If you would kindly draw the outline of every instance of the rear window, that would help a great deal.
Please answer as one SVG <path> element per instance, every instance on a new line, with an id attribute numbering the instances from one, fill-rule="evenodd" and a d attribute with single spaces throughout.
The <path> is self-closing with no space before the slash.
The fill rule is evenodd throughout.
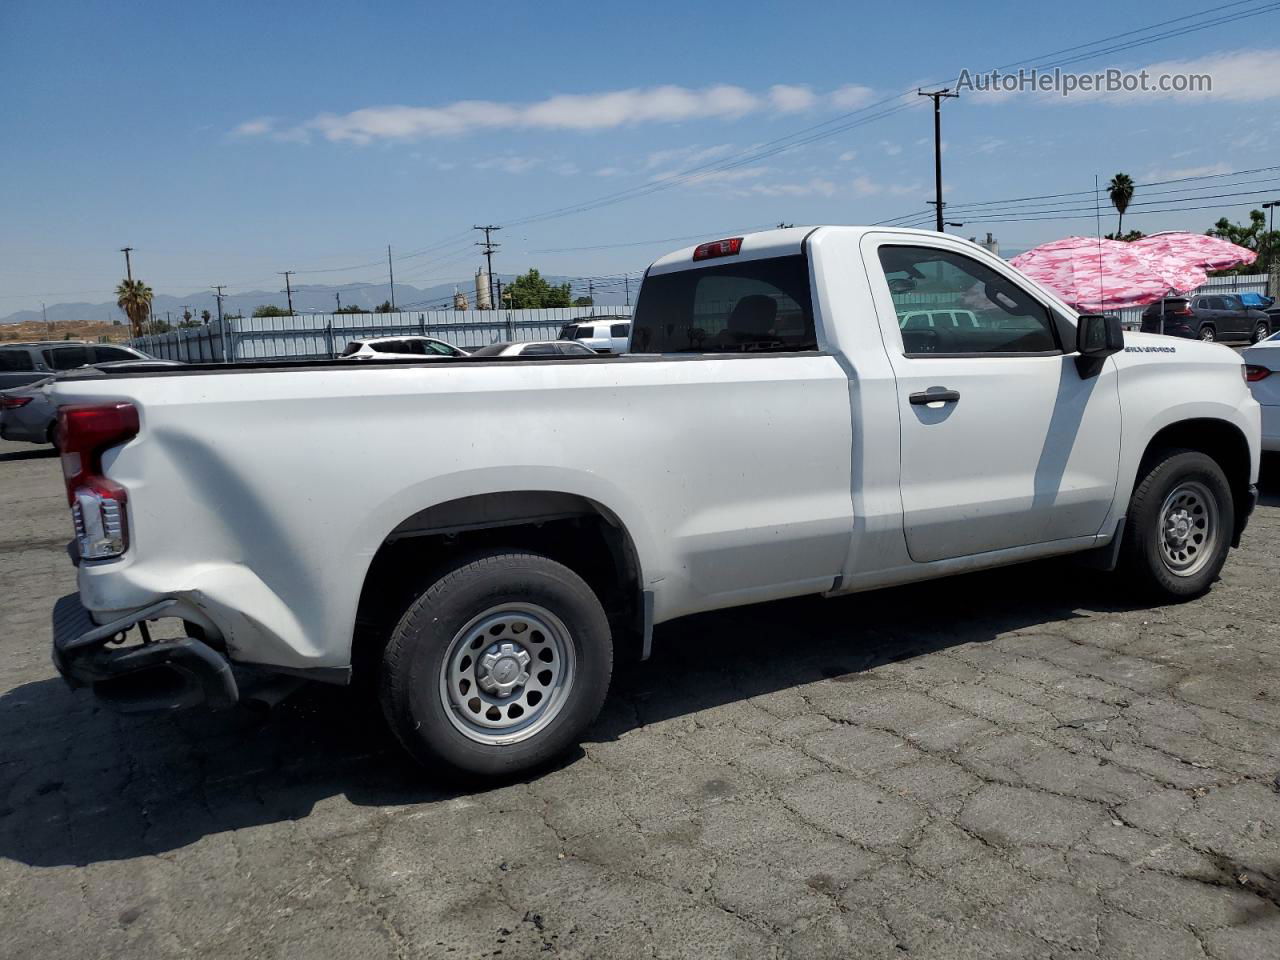
<path id="1" fill-rule="evenodd" d="M 578 326 L 573 333 L 573 339 L 578 340 L 594 338 L 595 333 L 595 328 L 592 326 Z"/>
<path id="2" fill-rule="evenodd" d="M 20 350 L 9 349 L 11 350 L 0 350 L 0 371 L 13 372 L 24 372 L 34 370 L 34 365 L 28 350 L 24 349 Z"/>
<path id="3" fill-rule="evenodd" d="M 510 345 L 508 342 L 496 342 L 472 351 L 471 356 L 476 357 L 496 356 L 501 354 L 504 349 Z"/>
<path id="4" fill-rule="evenodd" d="M 563 340 L 572 340 L 574 337 L 574 333 L 578 325 L 571 323 L 567 323 L 561 327 L 558 335 L 558 339 Z"/>
<path id="5" fill-rule="evenodd" d="M 95 363 L 100 362 L 105 362 L 135 360 L 141 359 L 137 355 L 130 351 L 118 347 L 96 346 L 94 350 Z"/>
<path id="6" fill-rule="evenodd" d="M 627 338 L 630 333 L 630 323 L 619 323 L 611 325 L 610 330 L 610 336 L 613 338 Z"/>
<path id="7" fill-rule="evenodd" d="M 350 356 L 358 352 L 361 348 L 363 344 L 359 341 L 352 341 L 345 347 L 341 354 L 342 357 Z"/>
<path id="8" fill-rule="evenodd" d="M 812 313 L 808 264 L 804 254 L 745 261 L 646 277 L 631 325 L 631 353 L 728 353 L 810 351 L 818 349 Z"/>

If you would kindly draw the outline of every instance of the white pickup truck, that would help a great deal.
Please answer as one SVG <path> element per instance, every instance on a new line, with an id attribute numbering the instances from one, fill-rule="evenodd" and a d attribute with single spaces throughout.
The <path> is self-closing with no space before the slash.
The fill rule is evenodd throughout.
<path id="1" fill-rule="evenodd" d="M 1251 515 L 1259 463 L 1260 416 L 1235 353 L 1221 345 L 1122 332 L 1114 318 L 1081 315 L 998 258 L 959 238 L 911 230 L 835 226 L 776 230 L 690 247 L 655 261 L 642 283 L 627 355 L 211 365 L 117 375 L 91 370 L 54 383 L 80 590 L 56 605 L 53 659 L 65 677 L 128 710 L 235 703 L 252 672 L 341 683 L 374 678 L 387 719 L 408 751 L 431 768 L 474 776 L 511 774 L 543 763 L 580 739 L 605 699 L 615 657 L 648 654 L 653 625 L 692 613 L 806 594 L 831 596 L 1079 551 L 1163 599 L 1191 598 L 1209 588 Z M 183 637 L 157 640 L 146 621 L 184 620 Z"/>

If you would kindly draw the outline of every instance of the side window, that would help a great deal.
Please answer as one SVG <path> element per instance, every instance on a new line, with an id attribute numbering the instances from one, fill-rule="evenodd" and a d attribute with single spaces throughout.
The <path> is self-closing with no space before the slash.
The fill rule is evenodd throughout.
<path id="1" fill-rule="evenodd" d="M 728 260 L 720 265 L 648 275 L 644 281 L 632 323 L 631 352 L 639 354 L 670 353 L 706 353 L 805 352 L 817 350 L 807 258 L 802 254 L 741 261 Z"/>
<path id="2" fill-rule="evenodd" d="M 613 338 L 627 338 L 630 333 L 630 323 L 617 323 L 610 326 L 610 336 Z"/>
<path id="3" fill-rule="evenodd" d="M 521 356 L 538 356 L 557 355 L 559 352 L 554 344 L 548 343 L 534 343 L 523 348 L 521 352 Z"/>
<path id="4" fill-rule="evenodd" d="M 574 340 L 590 339 L 595 336 L 595 327 L 589 326 L 579 326 L 574 329 L 573 336 Z"/>
<path id="5" fill-rule="evenodd" d="M 68 370 L 83 366 L 91 362 L 88 346 L 69 346 L 49 349 L 43 351 L 46 363 L 54 370 Z"/>
<path id="6" fill-rule="evenodd" d="M 374 352 L 381 353 L 388 353 L 399 354 L 411 352 L 407 344 L 403 341 L 386 341 L 369 345 Z"/>
<path id="7" fill-rule="evenodd" d="M 445 344 L 433 341 L 423 341 L 422 343 L 427 353 L 431 354 L 451 357 L 455 356 L 455 352 Z"/>
<path id="8" fill-rule="evenodd" d="M 27 349 L 10 349 L 8 350 L 0 350 L 0 371 L 11 372 L 24 372 L 34 370 L 34 364 Z"/>
<path id="9" fill-rule="evenodd" d="M 1020 286 L 971 257 L 942 249 L 904 246 L 884 246 L 878 251 L 901 327 L 905 355 L 947 355 L 1058 352 L 1059 348 L 1050 312 Z"/>
<path id="10" fill-rule="evenodd" d="M 1238 297 L 1232 296 L 1222 297 L 1224 305 L 1224 309 L 1235 311 L 1239 311 L 1243 310 L 1242 304 Z"/>
<path id="11" fill-rule="evenodd" d="M 135 360 L 139 359 L 132 353 L 119 347 L 101 346 L 97 346 L 93 348 L 94 352 L 94 363 L 113 361 Z"/>

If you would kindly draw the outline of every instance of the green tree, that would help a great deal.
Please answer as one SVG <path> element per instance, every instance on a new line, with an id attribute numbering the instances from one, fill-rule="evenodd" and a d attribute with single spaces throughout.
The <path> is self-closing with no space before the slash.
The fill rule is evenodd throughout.
<path id="1" fill-rule="evenodd" d="M 149 315 L 153 298 L 153 291 L 142 280 L 121 280 L 116 289 L 117 304 L 130 320 L 131 336 L 140 336 Z"/>
<path id="2" fill-rule="evenodd" d="M 376 307 L 374 312 L 381 314 L 388 314 L 393 312 L 393 307 L 388 299 Z"/>
<path id="3" fill-rule="evenodd" d="M 1105 235 L 1105 239 L 1122 241 L 1123 242 L 1132 242 L 1143 238 L 1146 236 L 1142 231 L 1136 230 L 1130 230 L 1121 235 L 1117 233 L 1109 233 Z"/>
<path id="4" fill-rule="evenodd" d="M 260 305 L 253 310 L 252 317 L 282 317 L 294 315 L 289 310 L 272 305 Z"/>
<path id="5" fill-rule="evenodd" d="M 335 314 L 343 315 L 348 314 L 365 314 L 370 311 L 355 305 L 346 305 L 335 310 Z"/>
<path id="6" fill-rule="evenodd" d="M 504 297 L 513 309 L 530 309 L 556 307 L 567 307 L 571 305 L 570 286 L 568 282 L 557 285 L 550 284 L 536 268 L 531 268 L 527 273 L 516 277 L 504 290 Z"/>
<path id="7" fill-rule="evenodd" d="M 202 323 L 206 325 L 210 323 L 212 318 L 211 312 L 207 308 L 201 311 L 200 316 Z"/>
<path id="8" fill-rule="evenodd" d="M 1135 186 L 1133 181 L 1126 173 L 1118 173 L 1111 180 L 1108 186 L 1108 194 L 1113 205 L 1119 214 L 1117 231 L 1117 235 L 1123 235 L 1123 216 L 1133 198 Z"/>
<path id="9" fill-rule="evenodd" d="M 1266 231 L 1267 222 L 1264 212 L 1257 208 L 1250 212 L 1249 224 L 1232 223 L 1226 217 L 1220 218 L 1206 234 L 1224 239 L 1257 253 L 1259 257 L 1254 263 L 1224 271 L 1216 271 L 1218 275 L 1269 272 L 1271 260 L 1280 252 L 1280 231 Z"/>
<path id="10" fill-rule="evenodd" d="M 573 300 L 572 306 L 577 307 L 589 307 L 594 305 L 592 297 L 586 296 L 582 296 Z"/>

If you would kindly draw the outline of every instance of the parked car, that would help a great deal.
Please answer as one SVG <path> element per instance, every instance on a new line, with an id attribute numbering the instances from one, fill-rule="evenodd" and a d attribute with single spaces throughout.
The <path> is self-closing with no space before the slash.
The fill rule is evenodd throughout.
<path id="1" fill-rule="evenodd" d="M 55 407 L 45 386 L 63 373 L 56 373 L 34 382 L 0 392 L 0 439 L 59 446 Z M 153 370 L 186 365 L 179 361 L 147 358 L 110 361 L 91 365 L 100 370 Z"/>
<path id="2" fill-rule="evenodd" d="M 559 340 L 572 340 L 582 343 L 597 353 L 620 354 L 626 352 L 630 335 L 630 317 L 623 315 L 614 316 L 595 316 L 584 318 L 567 323 L 560 329 Z"/>
<path id="3" fill-rule="evenodd" d="M 1259 342 L 1269 336 L 1272 328 L 1271 319 L 1264 311 L 1245 307 L 1238 295 L 1227 294 L 1167 298 L 1149 305 L 1142 314 L 1141 331 L 1211 341 L 1234 341 Z"/>
<path id="4" fill-rule="evenodd" d="M 529 357 L 536 356 L 595 356 L 596 352 L 578 342 L 549 341 L 514 342 L 509 341 L 499 341 L 473 351 L 471 357 L 518 356 Z"/>
<path id="5" fill-rule="evenodd" d="M 1249 384 L 1254 397 L 1261 406 L 1261 448 L 1268 451 L 1280 451 L 1280 332 L 1242 352 L 1242 358 L 1245 364 L 1245 377 Z"/>
<path id="6" fill-rule="evenodd" d="M 383 379 L 371 364 L 200 365 L 166 374 L 77 370 L 48 386 L 60 411 L 66 486 L 75 524 L 79 590 L 54 607 L 53 658 L 61 674 L 123 710 L 232 705 L 242 694 L 230 665 L 340 684 L 368 676 L 393 731 L 408 752 L 435 771 L 502 777 L 543 765 L 579 741 L 605 700 L 615 658 L 649 655 L 654 626 L 689 614 L 801 595 L 833 596 L 1070 553 L 1124 572 L 1127 589 L 1167 603 L 1207 591 L 1244 531 L 1256 498 L 1261 418 L 1236 353 L 1215 345 L 1122 331 L 1116 318 L 1080 314 L 1001 259 L 960 238 L 924 230 L 846 226 L 773 230 L 686 248 L 655 261 L 642 282 L 627 355 L 599 364 L 563 357 L 463 358 L 434 365 L 429 377 Z M 978 323 L 903 331 L 897 319 L 918 283 L 944 308 L 970 310 Z M 138 623 L 163 617 L 187 622 L 186 634 L 140 643 L 121 636 Z M 1065 595 L 1085 589 L 1083 580 L 1063 580 Z"/>
<path id="7" fill-rule="evenodd" d="M 358 339 L 350 341 L 340 355 L 342 358 L 419 359 L 423 357 L 460 357 L 468 355 L 467 351 L 439 339 L 421 336 Z"/>
<path id="8" fill-rule="evenodd" d="M 976 316 L 971 310 L 912 310 L 899 316 L 899 327 L 904 330 L 933 328 L 939 326 L 954 328 L 960 327 L 975 328 L 979 326 Z"/>
<path id="9" fill-rule="evenodd" d="M 149 359 L 147 355 L 130 347 L 120 345 L 58 340 L 17 343 L 0 343 L 0 389 L 6 389 L 48 378 L 53 373 L 99 362 Z"/>

